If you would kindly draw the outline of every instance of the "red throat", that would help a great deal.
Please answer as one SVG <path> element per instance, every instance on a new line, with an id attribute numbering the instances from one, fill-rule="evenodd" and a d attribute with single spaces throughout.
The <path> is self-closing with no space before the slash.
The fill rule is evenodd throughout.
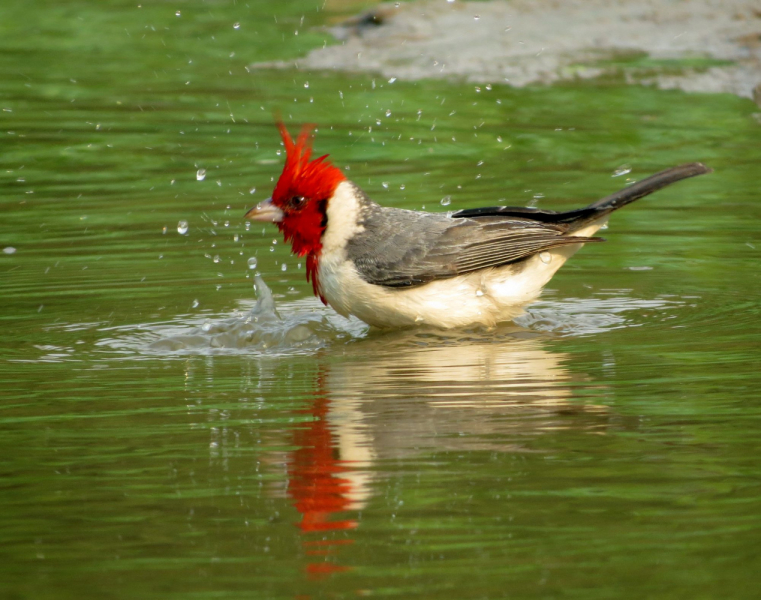
<path id="1" fill-rule="evenodd" d="M 306 256 L 306 270 L 307 280 L 312 282 L 314 292 L 323 302 L 327 304 L 319 289 L 318 274 L 319 259 L 322 247 L 321 238 L 327 224 L 326 212 L 328 203 L 336 188 L 345 178 L 342 172 L 327 161 L 325 155 L 310 161 L 312 151 L 310 135 L 314 125 L 304 125 L 295 143 L 281 121 L 278 125 L 286 150 L 286 158 L 284 168 L 273 193 L 272 198 L 274 204 L 284 210 L 286 216 L 278 225 L 286 241 L 291 243 L 293 252 L 299 256 Z M 289 201 L 295 197 L 303 197 L 306 201 L 303 207 L 296 210 L 289 209 Z"/>

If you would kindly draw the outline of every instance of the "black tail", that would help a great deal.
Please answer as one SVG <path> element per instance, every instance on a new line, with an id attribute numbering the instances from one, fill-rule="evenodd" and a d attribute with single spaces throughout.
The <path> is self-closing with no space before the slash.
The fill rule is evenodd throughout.
<path id="1" fill-rule="evenodd" d="M 695 162 L 674 167 L 660 172 L 593 203 L 587 209 L 601 210 L 611 212 L 680 180 L 711 172 L 710 168 L 699 162 Z"/>
<path id="2" fill-rule="evenodd" d="M 713 171 L 701 163 L 696 162 L 677 166 L 660 172 L 595 202 L 584 208 L 565 212 L 558 212 L 531 208 L 513 207 L 495 207 L 461 210 L 451 216 L 466 218 L 489 216 L 509 216 L 529 219 L 543 222 L 572 224 L 571 231 L 587 222 L 600 218 L 626 205 L 681 180 Z"/>

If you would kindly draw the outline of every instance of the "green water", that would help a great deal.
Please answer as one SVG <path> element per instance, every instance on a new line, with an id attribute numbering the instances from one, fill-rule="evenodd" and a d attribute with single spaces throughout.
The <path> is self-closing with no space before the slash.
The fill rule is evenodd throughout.
<path id="1" fill-rule="evenodd" d="M 572 597 L 756 598 L 761 526 L 759 294 L 761 125 L 750 100 L 625 86 L 609 81 L 519 90 L 493 85 L 491 90 L 453 81 L 389 83 L 373 76 L 245 69 L 251 62 L 296 57 L 330 38 L 316 27 L 367 4 L 307 2 L 44 2 L 0 6 L 0 248 L 15 248 L 0 256 L 0 598 L 285 598 L 379 596 L 439 598 Z M 603 244 L 585 248 L 564 267 L 528 315 L 495 331 L 380 333 L 336 315 L 312 298 L 302 269 L 273 228 L 244 227 L 243 211 L 269 194 L 283 158 L 272 114 L 278 110 L 295 131 L 306 120 L 320 124 L 315 144 L 376 200 L 395 206 L 444 210 L 504 203 L 562 209 L 577 207 L 662 168 L 699 159 L 716 173 L 680 184 L 615 214 Z"/>

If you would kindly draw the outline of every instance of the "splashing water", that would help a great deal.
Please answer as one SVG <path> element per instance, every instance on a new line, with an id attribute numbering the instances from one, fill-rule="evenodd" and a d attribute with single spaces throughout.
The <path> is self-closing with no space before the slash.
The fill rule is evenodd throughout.
<path id="1" fill-rule="evenodd" d="M 616 329 L 641 326 L 648 321 L 663 321 L 674 317 L 672 311 L 682 308 L 686 302 L 677 298 L 639 299 L 616 294 L 606 297 L 576 298 L 540 301 L 528 307 L 526 313 L 514 320 L 515 324 L 532 330 L 563 335 L 577 336 L 597 334 Z M 652 315 L 643 318 L 642 311 L 649 311 Z"/>
<path id="2" fill-rule="evenodd" d="M 272 293 L 260 276 L 255 276 L 255 287 L 258 297 L 253 306 L 241 314 L 212 315 L 208 313 L 199 315 L 182 315 L 169 322 L 125 326 L 102 329 L 113 335 L 95 344 L 101 350 L 116 350 L 122 353 L 172 358 L 177 356 L 230 354 L 273 355 L 310 353 L 329 344 L 362 336 L 367 330 L 367 325 L 355 319 L 344 319 L 322 305 L 314 297 L 284 304 L 285 319 L 277 311 Z"/>
<path id="3" fill-rule="evenodd" d="M 310 354 L 325 347 L 354 342 L 373 334 L 368 326 L 354 317 L 345 319 L 312 297 L 282 303 L 283 318 L 277 309 L 273 294 L 258 274 L 255 278 L 257 301 L 241 301 L 242 310 L 216 315 L 206 311 L 180 315 L 169 321 L 99 328 L 106 335 L 94 344 L 98 352 L 116 352 L 121 356 L 174 358 L 191 355 L 210 355 L 241 354 L 255 356 L 280 356 Z M 622 328 L 641 326 L 650 321 L 663 321 L 675 318 L 674 312 L 686 304 L 679 298 L 636 299 L 612 291 L 591 298 L 540 301 L 528 307 L 527 312 L 510 323 L 499 324 L 496 329 L 476 327 L 461 331 L 479 332 L 488 339 L 501 331 L 518 329 L 526 334 L 538 335 L 585 336 Z M 456 335 L 456 331 L 426 330 L 426 335 L 443 339 Z M 192 308 L 197 309 L 201 302 L 194 300 Z"/>

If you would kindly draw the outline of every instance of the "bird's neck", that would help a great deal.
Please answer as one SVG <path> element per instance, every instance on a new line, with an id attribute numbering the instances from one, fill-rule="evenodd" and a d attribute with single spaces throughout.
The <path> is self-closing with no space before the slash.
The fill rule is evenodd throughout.
<path id="1" fill-rule="evenodd" d="M 345 256 L 346 246 L 352 237 L 364 230 L 363 215 L 375 204 L 352 182 L 345 180 L 338 184 L 330 198 L 321 203 L 316 203 L 315 208 L 317 212 L 307 215 L 305 210 L 296 221 L 278 224 L 287 239 L 292 245 L 293 253 L 306 257 L 306 277 L 312 284 L 315 295 L 327 304 L 320 288 L 319 275 L 319 265 L 323 257 L 334 259 L 339 256 Z"/>

